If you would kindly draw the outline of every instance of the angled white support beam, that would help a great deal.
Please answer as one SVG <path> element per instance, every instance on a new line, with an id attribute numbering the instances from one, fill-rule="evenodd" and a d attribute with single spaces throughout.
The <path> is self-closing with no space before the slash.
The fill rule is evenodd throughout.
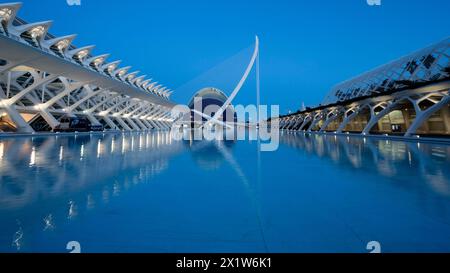
<path id="1" fill-rule="evenodd" d="M 356 107 L 352 108 L 347 111 L 346 112 L 343 122 L 342 122 L 337 131 L 337 133 L 342 133 L 343 129 L 344 130 L 348 123 L 350 123 L 360 112 L 361 108 L 359 107 Z M 348 113 L 353 110 L 353 113 L 347 116 L 347 112 Z"/>
<path id="2" fill-rule="evenodd" d="M 132 100 L 130 103 L 131 104 L 124 107 L 124 108 L 119 111 L 114 113 L 113 116 L 120 116 L 126 112 L 133 107 L 139 104 L 141 102 L 137 100 L 138 101 L 133 102 Z"/>
<path id="3" fill-rule="evenodd" d="M 100 112 L 99 115 L 106 115 L 108 114 L 116 108 L 121 105 L 129 101 L 130 100 L 132 99 L 128 97 L 126 97 L 121 99 L 116 103 L 115 103 L 111 106 L 105 110 Z"/>
<path id="4" fill-rule="evenodd" d="M 138 118 L 142 120 L 146 118 L 144 117 L 149 114 L 152 109 L 151 105 L 150 104 L 145 107 L 141 109 L 135 113 L 132 114 L 133 119 L 134 118 Z"/>
<path id="5" fill-rule="evenodd" d="M 153 108 L 150 108 L 149 112 L 142 117 L 142 119 L 149 119 L 153 117 L 153 115 L 154 115 L 160 111 L 158 107 L 154 105 L 154 106 L 151 107 Z"/>
<path id="6" fill-rule="evenodd" d="M 323 119 L 321 118 L 320 113 L 315 115 L 314 116 L 313 121 L 312 121 L 310 126 L 306 129 L 307 132 L 311 132 L 314 127 Z"/>
<path id="7" fill-rule="evenodd" d="M 146 102 L 142 102 L 141 105 L 129 113 L 128 113 L 124 116 L 128 117 L 132 117 L 138 112 L 149 107 L 150 103 Z"/>
<path id="8" fill-rule="evenodd" d="M 87 117 L 90 122 L 94 125 L 101 125 L 101 124 L 97 118 L 96 118 L 91 114 L 86 114 L 85 116 Z"/>
<path id="9" fill-rule="evenodd" d="M 303 116 L 299 116 L 301 117 L 298 117 L 295 121 L 292 126 L 288 126 L 286 129 L 290 130 L 294 130 L 300 126 L 303 122 L 304 121 Z"/>
<path id="10" fill-rule="evenodd" d="M 67 96 L 74 91 L 77 90 L 87 84 L 89 84 L 86 82 L 84 83 L 79 83 L 69 84 L 69 85 L 65 87 L 65 89 L 46 102 L 47 103 L 42 104 L 40 108 L 42 109 L 46 109 L 50 107 L 58 101 L 62 99 L 63 97 Z"/>
<path id="11" fill-rule="evenodd" d="M 48 83 L 56 79 L 61 75 L 48 75 L 50 76 L 45 76 L 39 79 L 35 79 L 34 83 L 28 87 L 24 89 L 17 94 L 11 98 L 5 101 L 5 104 L 10 105 L 12 105 L 29 93 L 37 89 L 43 85 Z"/>
<path id="12" fill-rule="evenodd" d="M 90 90 L 88 95 L 79 100 L 72 105 L 64 109 L 64 111 L 69 112 L 69 113 L 72 112 L 83 103 L 92 98 L 108 90 L 102 89 L 95 91 L 91 91 L 90 87 L 88 90 Z"/>
<path id="13" fill-rule="evenodd" d="M 142 129 L 130 118 L 124 118 L 132 128 L 133 129 L 138 131 Z"/>
<path id="14" fill-rule="evenodd" d="M 147 120 L 148 124 L 149 122 L 150 124 L 153 128 L 155 130 L 160 130 L 161 129 L 155 122 L 151 120 Z"/>
<path id="15" fill-rule="evenodd" d="M 337 120 L 338 118 L 342 116 L 343 113 L 338 111 L 337 111 L 327 118 L 323 125 L 321 126 L 320 131 L 320 132 L 324 132 L 329 125 L 333 122 Z"/>
<path id="16" fill-rule="evenodd" d="M 149 122 L 148 120 L 142 119 L 141 118 L 141 122 L 142 122 L 146 125 L 149 130 L 154 128 Z"/>
<path id="17" fill-rule="evenodd" d="M 312 119 L 312 117 L 311 116 L 307 116 L 307 118 L 306 116 L 300 128 L 299 127 L 299 131 L 302 131 L 306 126 Z"/>
<path id="18" fill-rule="evenodd" d="M 377 106 L 371 107 L 371 117 L 362 132 L 363 135 L 369 134 L 371 130 L 379 121 L 393 110 L 398 105 L 400 101 L 394 102 L 389 101 L 384 109 L 377 114 L 374 112 L 374 108 L 379 107 Z"/>
<path id="19" fill-rule="evenodd" d="M 132 129 L 124 122 L 122 118 L 118 117 L 113 117 L 120 125 L 122 128 L 123 129 L 128 131 L 132 131 Z"/>
<path id="20" fill-rule="evenodd" d="M 416 133 L 417 131 L 424 122 L 427 121 L 430 116 L 441 109 L 449 103 L 450 103 L 450 95 L 445 95 L 441 100 L 441 101 L 430 107 L 426 110 L 424 111 L 420 110 L 418 113 L 416 110 L 416 118 L 407 131 L 405 135 L 407 137 L 409 137 Z"/>
<path id="21" fill-rule="evenodd" d="M 40 114 L 52 129 L 54 129 L 59 123 L 53 115 L 49 112 L 47 108 L 43 107 L 41 107 L 41 105 L 34 97 L 27 95 L 27 99 L 28 99 L 34 104 L 34 108 L 39 111 Z"/>
<path id="22" fill-rule="evenodd" d="M 3 106 L 9 117 L 13 122 L 17 128 L 17 132 L 22 133 L 30 133 L 34 132 L 34 131 L 28 123 L 24 120 L 20 114 L 15 108 L 13 105 Z"/>
<path id="23" fill-rule="evenodd" d="M 149 128 L 139 119 L 133 119 L 134 122 L 139 126 L 141 130 L 148 130 Z"/>
<path id="24" fill-rule="evenodd" d="M 159 115 L 163 113 L 164 110 L 161 107 L 157 106 L 156 105 L 155 110 L 152 114 L 147 117 L 147 119 L 155 120 Z"/>
<path id="25" fill-rule="evenodd" d="M 116 130 L 118 129 L 116 125 L 108 116 L 105 116 L 101 118 L 109 125 L 109 126 L 112 130 Z"/>
<path id="26" fill-rule="evenodd" d="M 88 113 L 92 113 L 100 107 L 110 102 L 114 99 L 120 96 L 120 94 L 114 94 L 112 95 L 106 99 L 94 106 L 89 109 L 84 111 L 84 112 Z"/>

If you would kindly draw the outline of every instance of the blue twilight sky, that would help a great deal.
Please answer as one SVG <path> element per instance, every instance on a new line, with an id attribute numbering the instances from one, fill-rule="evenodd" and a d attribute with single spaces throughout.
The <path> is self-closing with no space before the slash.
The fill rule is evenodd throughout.
<path id="1" fill-rule="evenodd" d="M 307 105 L 318 105 L 333 85 L 374 67 L 450 36 L 450 21 L 448 17 L 450 0 L 382 0 L 382 6 L 369 6 L 365 0 L 238 0 L 163 0 L 159 1 L 129 0 L 125 1 L 107 0 L 81 0 L 81 6 L 69 6 L 65 0 L 24 0 L 19 16 L 30 22 L 50 19 L 55 21 L 50 32 L 55 35 L 79 34 L 74 43 L 78 46 L 96 44 L 95 54 L 111 53 L 110 61 L 121 59 L 124 66 L 130 65 L 173 89 L 183 85 L 204 72 L 228 59 L 253 43 L 255 33 L 261 38 L 261 74 L 262 102 L 268 104 L 280 104 L 282 112 L 297 110 L 303 101 Z M 255 99 L 254 77 L 252 77 L 234 103 L 253 103 Z M 173 95 L 174 101 L 186 103 L 196 90 L 184 90 Z M 243 71 L 245 67 L 236 65 L 235 71 Z M 230 82 L 237 82 L 235 76 Z"/>

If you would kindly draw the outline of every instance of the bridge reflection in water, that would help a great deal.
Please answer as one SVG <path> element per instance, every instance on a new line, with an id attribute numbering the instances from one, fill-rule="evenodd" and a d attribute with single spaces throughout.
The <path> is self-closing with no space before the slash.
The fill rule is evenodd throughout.
<path id="1" fill-rule="evenodd" d="M 66 252 L 65 246 L 68 241 L 80 241 L 83 252 L 341 252 L 367 252 L 366 246 L 369 241 L 380 241 L 383 251 L 450 251 L 450 147 L 445 145 L 395 141 L 370 138 L 337 136 L 282 132 L 280 150 L 268 153 L 257 153 L 257 141 L 176 141 L 166 132 L 93 135 L 89 136 L 0 139 L 0 252 Z"/>

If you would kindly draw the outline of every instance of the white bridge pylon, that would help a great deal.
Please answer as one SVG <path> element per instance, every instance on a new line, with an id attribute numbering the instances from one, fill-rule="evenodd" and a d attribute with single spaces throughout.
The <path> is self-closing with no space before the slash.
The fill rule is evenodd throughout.
<path id="1" fill-rule="evenodd" d="M 201 127 L 209 125 L 212 123 L 214 123 L 222 126 L 231 127 L 230 125 L 218 120 L 233 101 L 239 92 L 246 81 L 249 75 L 258 59 L 259 55 L 259 40 L 258 36 L 255 36 L 255 46 L 251 60 L 246 69 L 244 74 L 235 88 L 231 94 L 225 102 L 216 113 L 212 117 L 203 113 L 200 114 L 207 119 L 207 122 Z M 259 76 L 258 79 L 259 81 Z M 258 111 L 259 113 L 259 108 Z"/>

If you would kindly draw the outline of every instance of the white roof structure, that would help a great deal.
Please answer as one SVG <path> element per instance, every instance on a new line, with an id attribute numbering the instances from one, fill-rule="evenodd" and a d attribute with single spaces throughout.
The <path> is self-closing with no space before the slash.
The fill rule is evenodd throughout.
<path id="1" fill-rule="evenodd" d="M 28 49 L 20 50 L 23 48 L 12 42 L 16 42 L 33 47 L 37 50 L 46 52 L 45 58 L 40 58 L 39 63 L 35 63 L 36 67 L 49 72 L 56 69 L 69 73 L 75 76 L 88 73 L 93 72 L 97 73 L 99 87 L 104 87 L 100 83 L 110 86 L 116 87 L 115 91 L 124 92 L 133 95 L 139 94 L 139 98 L 169 106 L 173 104 L 168 101 L 169 97 L 159 96 L 141 86 L 132 84 L 128 80 L 132 78 L 138 78 L 143 82 L 146 80 L 138 75 L 138 71 L 128 74 L 127 73 L 131 68 L 131 66 L 123 67 L 118 67 L 120 60 L 109 63 L 106 61 L 110 54 L 103 54 L 96 56 L 91 55 L 95 45 L 76 47 L 73 42 L 77 35 L 68 35 L 56 37 L 48 32 L 53 22 L 49 21 L 29 23 L 16 16 L 18 11 L 22 5 L 21 3 L 7 3 L 5 4 L 0 4 L 0 20 L 3 24 L 0 27 L 0 32 L 13 40 L 6 42 L 6 39 L 1 39 L 0 44 L 2 48 L 0 52 L 0 58 L 5 59 L 25 59 L 28 55 L 31 59 L 36 53 Z M 60 63 L 51 67 L 54 62 Z M 7 50 L 10 48 L 14 48 L 14 50 Z M 43 59 L 49 59 L 44 62 Z"/>
<path id="2" fill-rule="evenodd" d="M 449 67 L 450 63 L 450 37 L 440 42 L 403 57 L 392 62 L 372 70 L 354 78 L 341 83 L 335 86 L 328 94 L 322 103 L 324 105 L 345 101 L 361 97 L 375 95 L 385 93 L 397 89 L 412 87 L 416 85 L 442 80 L 449 77 L 450 73 Z"/>

